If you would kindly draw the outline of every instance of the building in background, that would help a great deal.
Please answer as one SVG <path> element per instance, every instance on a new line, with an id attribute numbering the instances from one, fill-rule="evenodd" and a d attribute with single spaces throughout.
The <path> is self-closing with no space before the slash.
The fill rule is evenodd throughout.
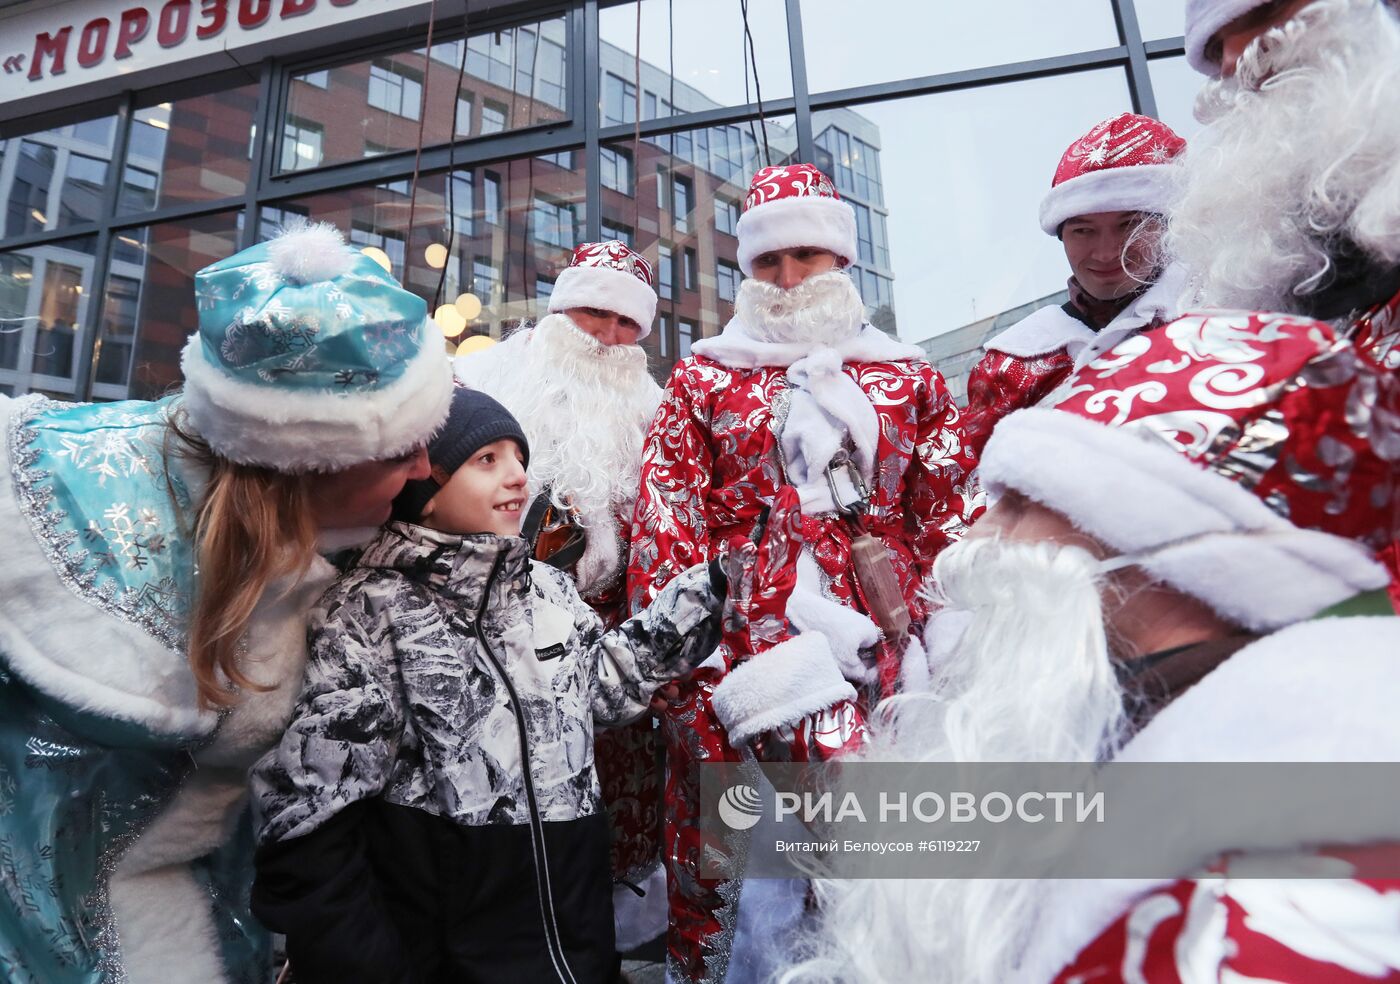
<path id="1" fill-rule="evenodd" d="M 1065 304 L 1068 300 L 1068 290 L 1063 290 L 922 341 L 920 345 L 930 362 L 938 366 L 944 377 L 953 398 L 959 404 L 965 404 L 967 385 L 971 372 L 985 353 L 984 344 L 1041 307 Z"/>
<path id="2" fill-rule="evenodd" d="M 739 0 L 477 4 L 423 0 L 271 0 L 231 3 L 217 26 L 197 3 L 0 0 L 0 66 L 7 91 L 0 126 L 0 391 L 92 400 L 158 396 L 179 385 L 178 352 L 195 324 L 193 271 L 270 234 L 295 215 L 333 221 L 429 302 L 450 334 L 492 334 L 537 311 L 576 241 L 613 236 L 628 241 L 656 264 L 661 298 L 657 329 L 647 341 L 657 376 L 727 320 L 739 278 L 734 233 L 749 175 L 760 165 L 810 158 L 831 175 L 857 213 L 859 256 L 851 269 L 878 327 L 924 345 L 957 380 L 974 335 L 1015 317 L 1060 286 L 1063 275 L 1014 251 L 1039 240 L 1029 202 L 1041 195 L 1040 160 L 1007 177 L 1016 160 L 990 143 L 1032 117 L 1049 148 L 1111 110 L 1155 111 L 1158 91 L 1179 112 L 1190 75 L 1180 70 L 1180 0 L 1065 0 L 1052 12 L 1039 0 L 999 0 L 994 11 L 943 10 L 914 0 L 873 0 L 856 15 L 836 0 L 749 0 L 747 34 Z"/>

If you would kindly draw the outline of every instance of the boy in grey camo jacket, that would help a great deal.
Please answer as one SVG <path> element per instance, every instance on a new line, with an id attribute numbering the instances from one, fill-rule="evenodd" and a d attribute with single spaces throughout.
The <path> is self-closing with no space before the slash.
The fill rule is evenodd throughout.
<path id="1" fill-rule="evenodd" d="M 621 724 L 643 713 L 655 688 L 701 663 L 718 645 L 725 577 L 701 565 L 674 579 L 651 607 L 607 634 L 565 573 L 531 560 L 529 545 L 518 536 L 525 491 L 526 441 L 513 417 L 485 394 L 459 389 L 447 426 L 428 446 L 433 478 L 408 484 L 396 504 L 396 516 L 313 611 L 305 685 L 286 736 L 254 769 L 253 786 L 261 817 L 253 911 L 272 928 L 285 933 L 297 981 L 612 981 L 615 977 L 607 828 L 592 757 L 593 724 Z"/>

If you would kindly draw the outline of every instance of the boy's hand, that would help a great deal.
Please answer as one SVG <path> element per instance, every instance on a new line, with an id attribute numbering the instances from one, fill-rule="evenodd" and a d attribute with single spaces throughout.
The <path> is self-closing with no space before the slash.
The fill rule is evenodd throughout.
<path id="1" fill-rule="evenodd" d="M 658 715 L 666 711 L 670 703 L 677 701 L 680 695 L 679 683 L 674 680 L 657 688 L 650 701 L 650 710 Z"/>

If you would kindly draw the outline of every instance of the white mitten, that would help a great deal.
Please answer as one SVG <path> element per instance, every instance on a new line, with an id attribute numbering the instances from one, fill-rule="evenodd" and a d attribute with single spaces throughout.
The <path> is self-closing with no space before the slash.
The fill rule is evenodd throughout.
<path id="1" fill-rule="evenodd" d="M 878 644 L 881 638 L 880 630 L 869 617 L 849 607 L 821 596 L 815 592 L 800 586 L 790 596 L 786 614 L 795 627 L 802 633 L 814 632 L 825 636 L 830 646 L 831 653 L 846 680 L 861 684 L 873 683 L 878 676 L 878 670 L 872 661 L 868 662 L 862 658 L 861 651 L 870 649 Z"/>

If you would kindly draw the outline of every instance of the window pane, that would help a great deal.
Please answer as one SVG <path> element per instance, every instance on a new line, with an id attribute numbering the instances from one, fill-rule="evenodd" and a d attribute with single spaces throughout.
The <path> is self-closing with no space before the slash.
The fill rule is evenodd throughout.
<path id="1" fill-rule="evenodd" d="M 1195 99 L 1206 79 L 1188 65 L 1184 56 L 1150 60 L 1148 64 L 1151 83 L 1159 117 L 1183 137 L 1188 138 L 1200 129 L 1200 124 L 1195 120 L 1193 110 Z"/>
<path id="2" fill-rule="evenodd" d="M 1141 36 L 1145 40 L 1150 40 L 1180 36 L 1184 34 L 1185 0 L 1133 0 L 1137 14 Z"/>
<path id="3" fill-rule="evenodd" d="M 464 49 L 461 39 L 433 44 L 432 51 L 411 49 L 293 76 L 286 108 L 288 125 L 294 120 L 299 131 L 311 127 L 324 135 L 319 153 L 282 152 L 281 170 L 295 170 L 382 153 L 411 149 L 417 146 L 420 111 L 425 112 L 423 140 L 428 145 L 446 143 L 452 135 L 453 111 L 457 109 L 456 135 L 470 137 L 565 120 L 567 95 L 565 19 L 561 17 L 472 36 L 465 47 L 466 73 L 460 90 L 454 92 Z M 428 105 L 421 110 L 425 87 Z"/>
<path id="4" fill-rule="evenodd" d="M 93 294 L 92 278 L 96 238 L 87 236 L 0 254 L 0 392 L 16 395 L 34 390 L 63 398 L 75 398 L 80 395 L 75 378 L 86 342 L 82 329 Z"/>
<path id="5" fill-rule="evenodd" d="M 683 320 L 694 326 L 695 338 L 716 334 L 732 314 L 732 302 L 740 279 L 734 230 L 751 175 L 764 163 L 763 138 L 766 133 L 771 162 L 790 162 L 796 153 L 797 137 L 791 116 L 759 121 L 710 127 L 642 139 L 636 147 L 630 138 L 603 144 L 603 155 L 638 155 L 632 162 L 638 185 L 629 196 L 605 186 L 601 189 L 602 225 L 605 236 L 612 230 L 629 232 L 629 243 L 647 258 L 658 272 L 659 311 L 669 317 L 673 326 Z M 659 332 L 644 340 L 655 376 L 665 379 L 680 349 L 662 350 Z"/>
<path id="6" fill-rule="evenodd" d="M 770 0 L 751 0 L 747 6 L 754 49 L 752 62 L 747 61 L 740 0 L 643 0 L 641 7 L 641 82 L 644 119 L 648 119 L 756 102 L 759 88 L 764 100 L 790 97 L 792 90 L 784 4 Z M 638 3 L 634 1 L 599 10 L 600 48 L 600 115 L 605 126 L 634 121 Z M 752 66 L 757 65 L 757 87 Z"/>
<path id="7" fill-rule="evenodd" d="M 808 81 L 812 93 L 1116 46 L 1120 43 L 1109 0 L 980 0 L 974 3 L 929 3 L 925 0 L 869 0 L 855 17 L 845 0 L 801 0 Z"/>
<path id="8" fill-rule="evenodd" d="M 253 125 L 257 101 L 257 86 L 250 85 L 141 109 L 134 114 L 119 203 L 122 212 L 142 212 L 172 204 L 215 200 L 243 195 L 250 177 Z"/>
<path id="9" fill-rule="evenodd" d="M 103 118 L 31 134 L 0 143 L 0 189 L 5 201 L 4 223 L 0 236 L 10 237 L 48 230 L 61 229 L 76 223 L 94 221 L 99 217 L 115 132 L 114 117 Z"/>
<path id="10" fill-rule="evenodd" d="M 393 183 L 337 190 L 282 203 L 280 209 L 330 222 L 349 231 L 352 239 L 363 247 L 377 247 L 387 255 L 392 274 L 429 302 L 430 309 L 451 304 L 463 294 L 474 294 L 482 304 L 481 313 L 466 326 L 465 332 L 500 336 L 503 326 L 544 314 L 538 300 L 566 266 L 585 226 L 583 172 L 540 165 L 538 158 L 521 158 L 455 171 L 450 185 L 444 174 L 424 175 L 420 179 L 411 232 L 409 226 L 410 203 L 406 184 L 401 192 Z M 427 247 L 449 245 L 449 221 L 451 249 L 444 266 L 429 265 Z M 276 215 L 265 215 L 258 233 L 264 238 L 275 231 Z M 450 187 L 453 202 L 445 201 Z"/>
<path id="11" fill-rule="evenodd" d="M 125 231 L 115 237 L 96 349 L 93 394 L 94 399 L 158 399 L 180 383 L 179 357 L 186 340 L 198 327 L 193 277 L 198 270 L 237 251 L 239 212 L 226 212 Z"/>
<path id="12" fill-rule="evenodd" d="M 870 260 L 862 242 L 859 283 L 871 322 L 914 343 L 963 328 L 967 351 L 980 347 L 997 315 L 1063 291 L 1069 272 L 1060 243 L 1038 229 L 1038 206 L 1066 146 L 1097 122 L 1131 107 L 1125 76 L 1120 69 L 1099 70 L 876 103 L 814 114 L 813 134 L 841 131 L 858 136 L 877 156 L 883 203 L 861 196 L 855 186 L 838 189 L 853 205 L 867 208 L 872 218 Z"/>

